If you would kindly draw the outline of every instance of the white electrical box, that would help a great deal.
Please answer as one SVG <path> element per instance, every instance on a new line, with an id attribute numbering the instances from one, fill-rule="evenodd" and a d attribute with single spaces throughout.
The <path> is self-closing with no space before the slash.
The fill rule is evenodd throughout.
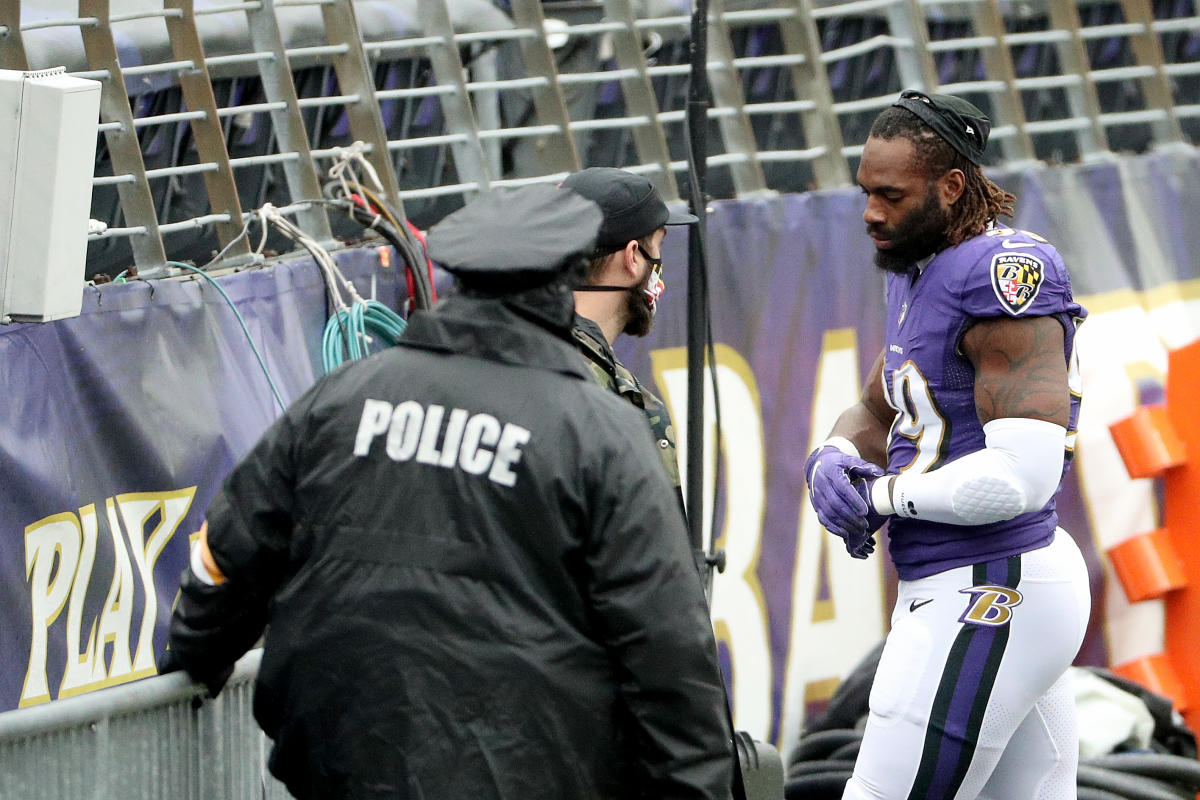
<path id="1" fill-rule="evenodd" d="M 62 67 L 43 71 L 0 70 L 0 321 L 44 321 L 79 315 L 85 280 L 85 263 L 101 89 L 100 82 L 67 76 Z"/>

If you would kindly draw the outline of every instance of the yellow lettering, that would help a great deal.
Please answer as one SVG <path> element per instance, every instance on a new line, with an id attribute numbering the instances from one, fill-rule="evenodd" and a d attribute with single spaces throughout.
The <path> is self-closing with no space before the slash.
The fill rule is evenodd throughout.
<path id="1" fill-rule="evenodd" d="M 1024 598 L 1017 590 L 1002 586 L 983 585 L 961 590 L 959 593 L 970 594 L 972 599 L 967 609 L 963 614 L 960 621 L 967 623 L 999 627 L 1008 623 L 1013 615 L 1012 608 L 1020 604 Z"/>
<path id="2" fill-rule="evenodd" d="M 197 486 L 183 489 L 169 492 L 118 495 L 115 499 L 121 514 L 131 547 L 131 552 L 145 596 L 145 602 L 140 626 L 137 646 L 130 679 L 155 673 L 153 635 L 159 609 L 159 602 L 153 574 L 156 561 L 190 510 Z M 160 515 L 156 526 L 147 534 L 147 524 L 156 511 Z"/>
<path id="3" fill-rule="evenodd" d="M 50 697 L 46 670 L 49 628 L 59 616 L 68 598 L 79 560 L 82 536 L 77 517 L 70 511 L 39 520 L 25 529 L 25 556 L 27 581 L 30 586 L 32 624 L 29 660 L 19 705 L 23 707 L 49 701 Z"/>
<path id="4" fill-rule="evenodd" d="M 78 515 L 67 512 L 48 517 L 26 528 L 26 575 L 30 586 L 32 623 L 29 662 L 19 705 L 26 706 L 51 700 L 47 670 L 50 629 L 66 607 L 65 664 L 57 697 L 66 697 L 155 674 L 153 639 L 160 603 L 154 580 L 154 568 L 159 557 L 190 510 L 197 486 L 178 490 L 120 495 L 105 502 L 106 517 L 113 550 L 112 581 L 99 616 L 88 615 L 86 605 L 99 537 L 98 515 L 94 503 L 81 508 Z M 135 653 L 131 659 L 131 648 L 134 602 L 139 584 L 145 597 Z M 112 643 L 111 654 L 106 658 L 108 643 Z"/>
<path id="5" fill-rule="evenodd" d="M 717 635 L 727 645 L 733 667 L 732 700 L 737 727 L 765 739 L 769 733 L 772 713 L 772 664 L 767 611 L 757 573 L 762 545 L 762 522 L 765 506 L 765 461 L 761 402 L 755 377 L 747 361 L 731 347 L 721 344 L 715 346 L 716 368 L 722 411 L 723 490 L 726 501 L 725 524 L 716 541 L 726 552 L 726 571 L 715 578 L 711 611 Z M 656 380 L 670 409 L 677 437 L 681 476 L 686 485 L 688 422 L 686 416 L 686 351 L 683 347 L 654 351 L 651 357 Z M 716 460 L 715 407 L 711 383 L 705 379 L 705 474 L 712 475 Z M 712 481 L 705 481 L 703 518 L 706 527 L 711 519 Z M 705 528 L 705 541 L 711 541 L 714 532 Z"/>
<path id="6" fill-rule="evenodd" d="M 130 553 L 121 534 L 121 526 L 113 500 L 104 500 L 104 509 L 108 517 L 108 533 L 113 542 L 113 581 L 108 586 L 108 594 L 100 613 L 100 629 L 97 633 L 101 648 L 100 673 L 96 677 L 97 682 L 129 674 L 132 669 L 130 662 L 130 629 L 133 619 L 133 568 L 130 564 Z M 113 643 L 113 653 L 105 673 L 103 652 L 109 643 Z M 73 686 L 71 694 L 89 690 L 90 686 Z M 68 693 L 64 691 L 61 696 L 66 697 Z"/>
<path id="7" fill-rule="evenodd" d="M 98 529 L 95 504 L 89 504 L 79 510 L 80 529 L 82 533 L 82 545 L 80 558 L 74 576 L 68 609 L 66 635 L 66 661 L 62 682 L 64 686 L 85 686 L 104 678 L 104 668 L 101 657 L 97 655 L 95 619 L 90 622 L 88 639 L 80 651 L 84 609 L 97 549 Z"/>
<path id="8" fill-rule="evenodd" d="M 884 554 L 878 551 L 866 561 L 850 558 L 838 540 L 823 530 L 808 500 L 803 475 L 797 475 L 797 492 L 801 491 L 789 638 L 779 738 L 779 742 L 794 742 L 799 736 L 809 701 L 828 698 L 837 684 L 879 640 L 886 630 L 884 586 Z M 808 453 L 824 440 L 843 410 L 858 401 L 861 387 L 861 372 L 856 333 L 852 328 L 825 332 L 815 378 Z"/>

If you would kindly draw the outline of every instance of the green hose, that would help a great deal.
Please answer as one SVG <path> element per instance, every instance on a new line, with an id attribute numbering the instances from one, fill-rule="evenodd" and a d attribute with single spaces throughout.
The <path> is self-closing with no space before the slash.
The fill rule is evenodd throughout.
<path id="1" fill-rule="evenodd" d="M 322 346 L 323 363 L 327 374 L 347 360 L 356 360 L 364 357 L 370 353 L 369 344 L 376 341 L 390 347 L 398 343 L 407 325 L 405 320 L 385 305 L 374 300 L 356 301 L 348 308 L 338 310 L 328 321 L 324 332 Z"/>

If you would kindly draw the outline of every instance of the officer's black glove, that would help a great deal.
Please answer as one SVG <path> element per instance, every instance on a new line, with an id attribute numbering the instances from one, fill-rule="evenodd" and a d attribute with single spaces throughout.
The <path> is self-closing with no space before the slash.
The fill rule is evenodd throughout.
<path id="1" fill-rule="evenodd" d="M 158 657 L 156 661 L 156 666 L 158 674 L 162 675 L 183 670 L 183 666 L 178 659 L 174 651 L 170 649 L 165 649 Z"/>
<path id="2" fill-rule="evenodd" d="M 205 584 L 188 567 L 181 576 L 179 598 L 171 619 L 169 635 L 170 649 L 164 653 L 165 666 L 185 669 L 192 679 L 206 686 L 215 698 L 231 675 L 235 661 L 253 646 L 266 625 L 266 601 L 242 586 L 228 582 L 218 585 Z"/>
<path id="3" fill-rule="evenodd" d="M 212 698 L 216 698 L 232 674 L 234 666 L 230 665 L 209 676 L 203 677 L 188 674 L 191 679 L 205 686 Z M 167 649 L 160 654 L 156 663 L 157 670 L 160 675 L 186 670 L 184 666 L 180 661 L 175 650 Z"/>

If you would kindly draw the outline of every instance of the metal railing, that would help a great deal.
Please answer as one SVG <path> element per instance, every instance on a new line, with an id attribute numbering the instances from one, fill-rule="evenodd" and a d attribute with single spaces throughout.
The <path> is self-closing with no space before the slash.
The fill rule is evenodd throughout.
<path id="1" fill-rule="evenodd" d="M 182 673 L 159 676 L 39 706 L 0 713 L 0 798 L 51 800 L 82 797 L 189 800 L 280 799 L 290 797 L 285 788 L 268 773 L 266 765 L 270 742 L 254 723 L 251 706 L 253 684 L 262 654 L 255 649 L 241 659 L 221 694 L 213 701 Z"/>
<path id="2" fill-rule="evenodd" d="M 144 271 L 175 257 L 202 261 L 222 247 L 228 263 L 248 258 L 244 212 L 265 203 L 300 204 L 296 223 L 324 242 L 348 231 L 321 206 L 323 173 L 341 146 L 360 140 L 391 201 L 421 225 L 430 224 L 474 193 L 492 186 L 556 180 L 585 165 L 616 164 L 648 174 L 669 200 L 679 197 L 678 178 L 686 169 L 684 111 L 690 17 L 636 18 L 631 0 L 513 1 L 502 10 L 484 0 L 420 0 L 418 20 L 406 20 L 390 0 L 45 0 L 1 0 L 0 68 L 27 69 L 67 64 L 72 73 L 103 82 L 93 216 L 109 226 L 91 237 L 88 274 L 130 261 Z M 872 116 L 908 86 L 957 93 L 974 101 L 993 117 L 994 163 L 1102 159 L 1115 150 L 1189 146 L 1200 131 L 1200 18 L 1193 4 L 1162 0 L 1101 0 L 1079 4 L 1045 0 L 855 0 L 815 4 L 810 0 L 711 0 L 708 45 L 712 93 L 709 185 L 717 197 L 848 185 Z M 83 49 L 60 48 L 64 29 L 77 31 Z"/>

